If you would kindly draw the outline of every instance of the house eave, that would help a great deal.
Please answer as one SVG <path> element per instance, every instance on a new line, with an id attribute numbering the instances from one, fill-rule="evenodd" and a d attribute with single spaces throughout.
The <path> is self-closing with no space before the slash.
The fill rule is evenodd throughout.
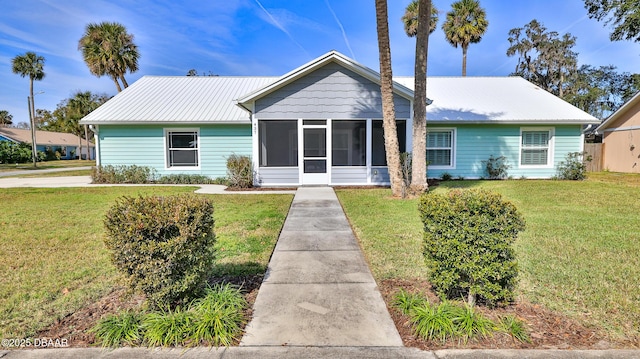
<path id="1" fill-rule="evenodd" d="M 471 124 L 478 125 L 476 124 L 507 125 L 505 124 L 512 125 L 514 124 L 519 125 L 581 125 L 596 124 L 600 121 L 586 120 L 537 120 L 533 119 L 521 120 L 432 120 L 427 117 L 427 124 L 450 125 L 454 124 L 457 125 Z"/>
<path id="2" fill-rule="evenodd" d="M 181 126 L 188 125 L 186 126 L 197 125 L 209 125 L 226 124 L 224 125 L 235 124 L 248 125 L 252 123 L 248 118 L 247 120 L 229 121 L 175 121 L 170 120 L 162 121 L 80 121 L 80 124 L 85 125 L 162 125 Z"/>
<path id="3" fill-rule="evenodd" d="M 602 134 L 603 131 L 607 129 L 609 125 L 617 120 L 621 115 L 627 111 L 627 109 L 631 107 L 640 101 L 640 92 L 633 96 L 633 97 L 607 118 L 595 129 L 595 134 Z"/>

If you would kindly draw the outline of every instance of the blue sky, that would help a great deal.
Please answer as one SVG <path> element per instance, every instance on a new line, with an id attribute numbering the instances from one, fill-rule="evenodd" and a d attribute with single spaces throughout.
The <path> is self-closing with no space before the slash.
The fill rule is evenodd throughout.
<path id="1" fill-rule="evenodd" d="M 126 76 L 130 84 L 144 75 L 184 75 L 192 68 L 201 73 L 211 72 L 220 75 L 260 75 L 279 76 L 331 50 L 336 50 L 375 70 L 379 70 L 374 0 L 62 0 L 0 0 L 0 110 L 8 110 L 14 117 L 14 123 L 28 121 L 27 102 L 29 80 L 11 72 L 11 58 L 31 50 L 46 58 L 44 80 L 35 83 L 35 107 L 54 110 L 57 104 L 79 90 L 116 95 L 115 84 L 107 77 L 98 78 L 90 74 L 76 45 L 88 22 L 119 21 L 133 34 L 141 55 L 139 62 L 140 71 Z M 490 25 L 481 43 L 470 45 L 468 56 L 468 76 L 506 76 L 515 69 L 516 57 L 506 57 L 508 31 L 537 19 L 549 29 L 563 34 L 569 32 L 576 37 L 580 64 L 617 66 L 619 71 L 640 72 L 640 44 L 631 42 L 609 42 L 609 29 L 604 24 L 588 18 L 582 0 L 479 0 L 487 13 Z M 415 41 L 405 36 L 400 18 L 409 0 L 389 0 L 389 17 L 394 75 L 412 76 Z M 459 76 L 461 72 L 461 50 L 448 45 L 440 28 L 430 37 L 429 58 L 429 76 Z M 439 27 L 454 0 L 433 0 L 441 12 Z"/>

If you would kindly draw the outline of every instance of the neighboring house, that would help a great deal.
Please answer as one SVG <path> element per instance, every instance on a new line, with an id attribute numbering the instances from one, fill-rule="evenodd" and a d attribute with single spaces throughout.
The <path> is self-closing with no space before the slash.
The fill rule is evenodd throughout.
<path id="1" fill-rule="evenodd" d="M 52 151 L 57 151 L 62 155 L 61 159 L 75 159 L 79 154 L 80 138 L 73 134 L 67 133 L 36 130 L 36 150 L 46 152 L 48 148 Z M 21 129 L 9 127 L 0 127 L 0 141 L 9 141 L 17 143 L 26 143 L 31 145 L 32 141 L 31 129 Z M 82 147 L 83 157 L 86 158 L 87 152 L 86 145 L 83 139 Z M 91 158 L 95 158 L 95 147 L 90 141 L 91 154 Z"/>
<path id="2" fill-rule="evenodd" d="M 153 167 L 161 174 L 181 172 L 220 177 L 226 175 L 226 158 L 233 153 L 252 157 L 256 174 L 256 185 L 279 186 L 318 184 L 341 185 L 372 185 L 389 183 L 384 146 L 379 73 L 337 52 L 332 51 L 280 77 L 143 77 L 83 119 L 81 124 L 89 124 L 96 135 L 99 165 L 144 165 Z M 488 78 L 428 78 L 428 97 L 434 102 L 427 108 L 429 177 L 440 177 L 443 173 L 470 178 L 485 177 L 483 162 L 493 156 L 506 156 L 510 176 L 547 179 L 555 174 L 555 167 L 569 153 L 583 150 L 582 125 L 599 123 L 597 119 L 521 78 Z M 394 96 L 400 151 L 411 151 L 413 78 L 401 77 L 394 82 Z"/>
<path id="3" fill-rule="evenodd" d="M 596 129 L 596 133 L 603 135 L 602 144 L 602 163 L 603 169 L 616 172 L 640 173 L 640 92 L 610 116 Z"/>

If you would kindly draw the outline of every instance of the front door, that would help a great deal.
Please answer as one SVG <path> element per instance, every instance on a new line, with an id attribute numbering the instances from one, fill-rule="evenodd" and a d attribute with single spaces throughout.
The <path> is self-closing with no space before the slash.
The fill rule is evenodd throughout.
<path id="1" fill-rule="evenodd" d="M 327 131 L 326 120 L 303 120 L 303 167 L 302 184 L 307 185 L 328 184 L 327 165 Z"/>

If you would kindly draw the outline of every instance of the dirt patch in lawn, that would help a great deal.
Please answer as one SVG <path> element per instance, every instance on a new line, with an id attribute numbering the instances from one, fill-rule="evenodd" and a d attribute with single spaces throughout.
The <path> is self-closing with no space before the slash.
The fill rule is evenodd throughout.
<path id="1" fill-rule="evenodd" d="M 98 345 L 94 334 L 90 331 L 100 319 L 109 314 L 115 314 L 124 310 L 140 308 L 144 301 L 144 297 L 127 295 L 127 291 L 120 286 L 99 300 L 57 321 L 48 328 L 38 333 L 36 337 L 41 338 L 66 339 L 70 347 L 90 347 Z M 248 303 L 248 308 L 245 312 L 245 318 L 250 319 L 253 313 L 252 309 L 261 283 L 264 275 L 247 275 L 245 276 L 229 276 L 211 279 L 209 284 L 230 283 L 239 287 Z"/>
<path id="2" fill-rule="evenodd" d="M 470 349 L 600 349 L 627 348 L 638 348 L 640 343 L 629 341 L 612 341 L 603 334 L 594 329 L 588 328 L 571 319 L 537 305 L 523 302 L 519 302 L 504 308 L 489 309 L 482 307 L 478 307 L 483 314 L 496 322 L 500 316 L 513 315 L 525 322 L 531 339 L 531 343 L 523 343 L 515 340 L 503 333 L 496 333 L 489 338 L 471 340 L 465 344 L 456 340 L 443 343 L 423 340 L 414 334 L 408 317 L 404 315 L 397 309 L 390 305 L 393 301 L 396 294 L 402 289 L 412 293 L 418 292 L 428 297 L 431 302 L 439 301 L 427 281 L 386 280 L 379 284 L 379 288 L 402 339 L 405 346 L 428 350 L 459 348 Z"/>

